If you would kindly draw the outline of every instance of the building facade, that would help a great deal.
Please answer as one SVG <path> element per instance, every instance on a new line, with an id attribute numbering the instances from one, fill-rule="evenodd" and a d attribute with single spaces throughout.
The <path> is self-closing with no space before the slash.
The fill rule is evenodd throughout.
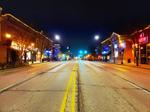
<path id="1" fill-rule="evenodd" d="M 21 21 L 12 15 L 10 14 L 4 14 L 6 15 L 1 15 L 0 20 L 0 51 L 1 49 L 0 56 L 0 63 L 11 64 L 20 64 L 25 63 L 30 61 L 31 62 L 41 61 L 43 54 L 45 49 L 51 49 L 53 45 L 52 41 L 42 33 L 37 31 Z"/>
<path id="2" fill-rule="evenodd" d="M 106 62 L 110 61 L 111 63 L 112 59 L 112 55 L 111 57 L 112 52 L 111 48 L 112 50 L 112 47 L 111 38 L 107 38 L 107 39 L 101 42 L 102 48 L 102 54 L 101 52 L 102 56 L 102 61 Z"/>
<path id="3" fill-rule="evenodd" d="M 102 55 L 105 59 L 103 60 L 106 60 L 107 57 L 107 61 L 111 62 L 112 63 L 122 64 L 125 63 L 134 63 L 134 55 L 132 49 L 132 41 L 129 41 L 131 40 L 127 37 L 129 36 L 124 35 L 120 35 L 116 33 L 113 32 L 111 36 L 107 39 L 105 40 L 101 43 L 102 45 Z"/>
<path id="4" fill-rule="evenodd" d="M 116 33 L 112 33 L 112 35 L 108 38 L 102 42 L 101 41 L 102 47 L 102 55 L 105 61 L 109 61 L 113 63 L 121 64 L 125 63 L 126 64 L 136 64 L 138 66 L 140 64 L 150 64 L 150 25 L 147 26 L 147 27 L 141 30 L 134 32 L 130 35 L 120 35 Z"/>
<path id="5" fill-rule="evenodd" d="M 149 25 L 143 29 L 140 30 L 132 33 L 130 36 L 132 40 L 133 44 L 132 45 L 134 50 L 135 56 L 134 54 L 135 58 L 135 62 L 141 64 L 150 64 L 150 25 Z"/>

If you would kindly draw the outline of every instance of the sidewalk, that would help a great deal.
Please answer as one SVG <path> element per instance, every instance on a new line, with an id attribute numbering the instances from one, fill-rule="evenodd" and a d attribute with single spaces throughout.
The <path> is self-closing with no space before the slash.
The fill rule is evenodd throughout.
<path id="1" fill-rule="evenodd" d="M 132 67 L 145 69 L 149 69 L 150 71 L 150 65 L 146 64 L 139 64 L 139 66 L 135 66 L 137 65 L 135 64 L 131 63 L 133 64 L 116 64 L 119 65 Z M 113 63 L 112 63 L 110 64 L 115 64 Z"/>
<path id="2" fill-rule="evenodd" d="M 118 76 L 128 81 L 129 82 L 133 83 L 133 84 L 145 89 L 147 92 L 148 90 L 150 94 L 150 69 L 146 68 L 142 69 L 144 68 L 141 68 L 145 66 L 138 67 L 130 65 L 112 64 L 114 63 L 94 63 L 101 68 L 106 70 L 111 73 L 113 73 L 113 74 Z"/>
<path id="3" fill-rule="evenodd" d="M 9 88 L 11 86 L 15 85 L 16 84 L 24 81 L 36 76 L 37 75 L 38 75 L 49 70 L 58 66 L 63 63 L 61 62 L 52 62 L 54 63 L 49 63 L 35 64 L 28 66 L 11 69 L 7 69 L 2 71 L 0 71 L 0 93 L 4 90 L 2 89 Z"/>
<path id="4" fill-rule="evenodd" d="M 150 71 L 150 65 L 146 64 L 139 64 L 139 66 L 136 66 L 136 64 L 124 64 L 122 65 L 129 66 L 138 68 L 149 69 Z"/>
<path id="5" fill-rule="evenodd" d="M 135 66 L 137 65 L 132 63 L 127 64 L 127 63 L 122 64 L 110 62 L 101 62 L 103 63 L 114 64 L 119 65 L 132 67 L 139 68 L 146 69 L 150 70 L 150 65 L 148 64 L 139 64 L 139 66 Z"/>

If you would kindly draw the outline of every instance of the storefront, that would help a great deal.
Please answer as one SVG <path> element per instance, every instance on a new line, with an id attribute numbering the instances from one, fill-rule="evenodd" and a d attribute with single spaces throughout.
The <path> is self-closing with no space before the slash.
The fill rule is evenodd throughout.
<path id="1" fill-rule="evenodd" d="M 138 62 L 140 64 L 150 64 L 150 25 L 145 28 L 141 30 L 135 32 L 131 34 L 133 42 L 134 42 L 134 49 L 135 59 L 138 66 Z"/>
<path id="2" fill-rule="evenodd" d="M 112 47 L 111 49 L 112 45 L 111 42 L 111 38 L 109 38 L 105 39 L 105 40 L 101 42 L 102 46 L 102 53 L 101 51 L 102 57 L 101 55 L 102 61 L 107 62 L 109 61 L 110 63 L 111 59 L 111 54 L 112 52 L 111 51 Z"/>
<path id="3" fill-rule="evenodd" d="M 0 57 L 0 64 L 10 65 L 10 67 L 12 63 L 15 63 L 15 65 L 19 65 L 30 62 L 34 63 L 39 62 L 41 62 L 43 53 L 44 53 L 44 49 L 51 49 L 53 45 L 53 43 L 50 39 L 40 32 L 34 29 L 10 14 L 5 14 L 0 17 L 2 21 L 1 20 L 0 37 L 0 50 L 1 48 Z"/>
<path id="4" fill-rule="evenodd" d="M 102 60 L 106 62 L 109 61 L 110 61 L 111 53 L 111 49 L 109 45 L 104 45 L 102 48 Z"/>
<path id="5" fill-rule="evenodd" d="M 145 32 L 147 31 L 140 33 L 138 41 L 139 41 L 139 45 L 140 47 L 139 52 L 140 56 L 139 54 L 140 59 L 140 63 L 143 64 L 150 64 L 150 38 L 149 40 L 150 36 L 149 38 L 149 32 Z"/>
<path id="6" fill-rule="evenodd" d="M 113 33 L 111 36 L 112 50 L 111 48 L 112 54 L 111 59 L 112 57 L 112 62 L 120 64 L 127 63 L 126 58 L 128 58 L 126 54 L 127 54 L 126 43 L 127 45 L 126 41 L 127 37 L 126 35 L 120 35 L 116 33 Z"/>

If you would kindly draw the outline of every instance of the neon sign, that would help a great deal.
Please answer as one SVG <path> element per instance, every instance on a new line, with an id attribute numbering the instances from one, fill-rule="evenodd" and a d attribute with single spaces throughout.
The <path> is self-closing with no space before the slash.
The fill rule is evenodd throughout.
<path id="1" fill-rule="evenodd" d="M 139 39 L 139 43 L 147 43 L 148 41 L 148 36 L 144 36 L 146 35 L 143 33 L 141 33 Z"/>

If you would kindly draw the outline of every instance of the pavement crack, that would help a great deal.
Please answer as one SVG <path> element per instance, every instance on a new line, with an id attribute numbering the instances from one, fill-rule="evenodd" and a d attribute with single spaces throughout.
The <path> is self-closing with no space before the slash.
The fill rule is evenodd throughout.
<path id="1" fill-rule="evenodd" d="M 143 90 L 140 88 L 136 88 L 122 87 L 117 87 L 105 85 L 91 84 L 89 84 L 79 83 L 80 86 L 86 86 L 93 87 L 106 88 L 119 89 L 129 90 L 129 89 L 133 90 L 131 89 L 136 90 Z"/>

